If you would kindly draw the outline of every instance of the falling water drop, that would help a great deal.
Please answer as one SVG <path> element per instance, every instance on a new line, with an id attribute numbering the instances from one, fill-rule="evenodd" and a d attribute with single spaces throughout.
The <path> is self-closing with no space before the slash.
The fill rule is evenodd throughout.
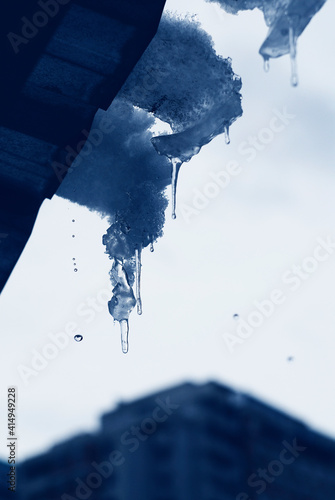
<path id="1" fill-rule="evenodd" d="M 76 268 L 75 267 L 74 272 L 78 272 L 78 269 Z"/>
<path id="2" fill-rule="evenodd" d="M 124 319 L 119 322 L 120 323 L 121 335 L 121 341 L 122 351 L 125 355 L 128 351 L 128 337 L 129 329 L 128 320 Z"/>
<path id="3" fill-rule="evenodd" d="M 140 289 L 141 285 L 141 247 L 135 249 L 135 262 L 136 266 L 135 277 L 135 295 L 137 307 L 137 312 L 140 316 L 142 313 L 142 308 L 141 293 Z"/>
<path id="4" fill-rule="evenodd" d="M 294 27 L 291 25 L 289 29 L 289 44 L 290 48 L 291 70 L 291 85 L 295 88 L 298 84 L 297 61 L 297 37 L 294 31 Z"/>
<path id="5" fill-rule="evenodd" d="M 72 219 L 73 224 L 75 221 L 75 219 Z"/>
<path id="6" fill-rule="evenodd" d="M 74 336 L 74 340 L 77 342 L 81 342 L 83 340 L 83 336 L 79 334 L 78 334 Z"/>
<path id="7" fill-rule="evenodd" d="M 172 165 L 172 219 L 176 219 L 176 193 L 178 176 L 180 168 L 182 164 L 182 162 L 177 158 L 173 158 L 171 159 Z"/>
<path id="8" fill-rule="evenodd" d="M 239 315 L 238 314 L 234 314 L 233 317 L 234 320 L 238 320 L 239 319 Z"/>
<path id="9" fill-rule="evenodd" d="M 75 235 L 72 235 L 72 238 L 75 238 Z"/>
<path id="10" fill-rule="evenodd" d="M 73 258 L 71 259 L 74 261 L 77 259 Z"/>
<path id="11" fill-rule="evenodd" d="M 150 252 L 154 252 L 154 246 L 152 241 L 150 244 Z"/>
<path id="12" fill-rule="evenodd" d="M 270 68 L 270 64 L 269 57 L 264 57 L 264 70 L 267 74 L 268 73 Z"/>
<path id="13" fill-rule="evenodd" d="M 225 140 L 225 142 L 227 145 L 230 144 L 229 128 L 229 127 L 227 124 L 224 128 Z"/>

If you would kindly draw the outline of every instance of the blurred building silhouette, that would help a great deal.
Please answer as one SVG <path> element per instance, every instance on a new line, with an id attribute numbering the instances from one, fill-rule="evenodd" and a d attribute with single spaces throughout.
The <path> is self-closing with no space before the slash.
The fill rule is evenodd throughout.
<path id="1" fill-rule="evenodd" d="M 13 493 L 14 495 L 16 494 L 8 490 L 8 486 L 9 486 L 8 482 L 9 476 L 8 478 L 9 470 L 9 465 L 4 463 L 0 463 L 0 496 L 1 500 L 6 500 L 12 498 L 13 498 Z"/>
<path id="2" fill-rule="evenodd" d="M 122 404 L 114 411 L 103 416 L 101 428 L 96 434 L 83 434 L 55 446 L 49 452 L 26 461 L 18 468 L 19 498 L 23 500 L 71 500 L 75 499 L 110 500 L 250 500 L 332 500 L 335 496 L 335 442 L 313 431 L 298 421 L 247 396 L 230 390 L 216 383 L 202 385 L 185 384 L 131 403 Z"/>

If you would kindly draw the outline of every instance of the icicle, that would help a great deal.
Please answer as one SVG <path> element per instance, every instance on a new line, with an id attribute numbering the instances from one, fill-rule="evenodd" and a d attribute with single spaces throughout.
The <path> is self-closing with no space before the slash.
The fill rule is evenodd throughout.
<path id="1" fill-rule="evenodd" d="M 140 290 L 141 280 L 141 246 L 140 249 L 135 249 L 135 260 L 136 264 L 135 281 L 135 293 L 137 308 L 137 312 L 140 316 L 142 313 L 142 309 L 141 294 Z"/>
<path id="2" fill-rule="evenodd" d="M 269 57 L 264 57 L 264 70 L 266 73 L 269 72 L 270 66 Z"/>
<path id="3" fill-rule="evenodd" d="M 150 252 L 154 252 L 154 246 L 152 241 L 150 244 Z"/>
<path id="4" fill-rule="evenodd" d="M 128 339 L 129 327 L 128 320 L 124 319 L 120 321 L 121 339 L 122 352 L 125 354 L 128 352 Z"/>
<path id="5" fill-rule="evenodd" d="M 176 193 L 178 176 L 180 168 L 182 164 L 182 162 L 177 158 L 173 158 L 171 159 L 172 163 L 172 218 L 176 220 Z"/>
<path id="6" fill-rule="evenodd" d="M 113 319 L 119 322 L 121 330 L 121 340 L 122 350 L 125 354 L 128 350 L 128 331 L 129 333 L 128 320 L 129 316 L 136 303 L 133 290 L 129 283 L 127 274 L 121 259 L 114 257 L 113 260 L 113 264 L 110 275 L 113 285 L 115 285 L 112 291 L 113 295 L 111 299 L 108 303 L 108 309 Z"/>
<path id="7" fill-rule="evenodd" d="M 294 31 L 294 27 L 291 25 L 289 28 L 289 44 L 290 48 L 291 68 L 291 85 L 295 87 L 298 85 L 297 63 L 297 36 L 296 36 Z"/>
<path id="8" fill-rule="evenodd" d="M 229 128 L 229 127 L 227 124 L 224 128 L 225 140 L 225 142 L 227 145 L 230 144 Z"/>

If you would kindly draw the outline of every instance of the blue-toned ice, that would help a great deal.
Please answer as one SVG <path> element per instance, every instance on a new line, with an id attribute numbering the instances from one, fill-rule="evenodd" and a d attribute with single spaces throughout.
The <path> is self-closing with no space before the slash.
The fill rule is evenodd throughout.
<path id="1" fill-rule="evenodd" d="M 297 40 L 311 20 L 320 9 L 325 4 L 326 0 L 207 0 L 205 1 L 219 3 L 221 7 L 230 13 L 236 14 L 242 10 L 250 10 L 257 8 L 263 11 L 265 21 L 269 29 L 267 36 L 260 49 L 260 53 L 264 59 L 264 66 L 266 71 L 269 71 L 269 58 L 277 58 L 289 53 L 291 60 L 291 84 L 297 87 L 298 81 L 296 57 L 297 49 Z"/>

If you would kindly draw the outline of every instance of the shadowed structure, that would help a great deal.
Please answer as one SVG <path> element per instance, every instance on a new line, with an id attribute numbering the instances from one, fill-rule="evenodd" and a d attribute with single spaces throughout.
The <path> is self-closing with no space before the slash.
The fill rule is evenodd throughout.
<path id="1" fill-rule="evenodd" d="M 4 286 L 29 237 L 40 205 L 46 197 L 52 197 L 87 138 L 94 116 L 98 108 L 106 109 L 111 103 L 156 32 L 166 0 L 16 0 L 1 6 L 1 32 L 3 40 L 0 103 L 1 112 L 0 121 L 0 287 Z"/>
<path id="2" fill-rule="evenodd" d="M 252 398 L 215 383 L 202 385 L 184 384 L 127 404 L 122 404 L 114 411 L 103 416 L 101 428 L 94 434 L 82 434 L 54 447 L 46 453 L 22 463 L 18 471 L 20 500 L 68 500 L 89 498 L 93 500 L 253 500 L 260 497 L 269 500 L 330 500 L 335 490 L 335 441 L 314 432 L 302 423 Z"/>

